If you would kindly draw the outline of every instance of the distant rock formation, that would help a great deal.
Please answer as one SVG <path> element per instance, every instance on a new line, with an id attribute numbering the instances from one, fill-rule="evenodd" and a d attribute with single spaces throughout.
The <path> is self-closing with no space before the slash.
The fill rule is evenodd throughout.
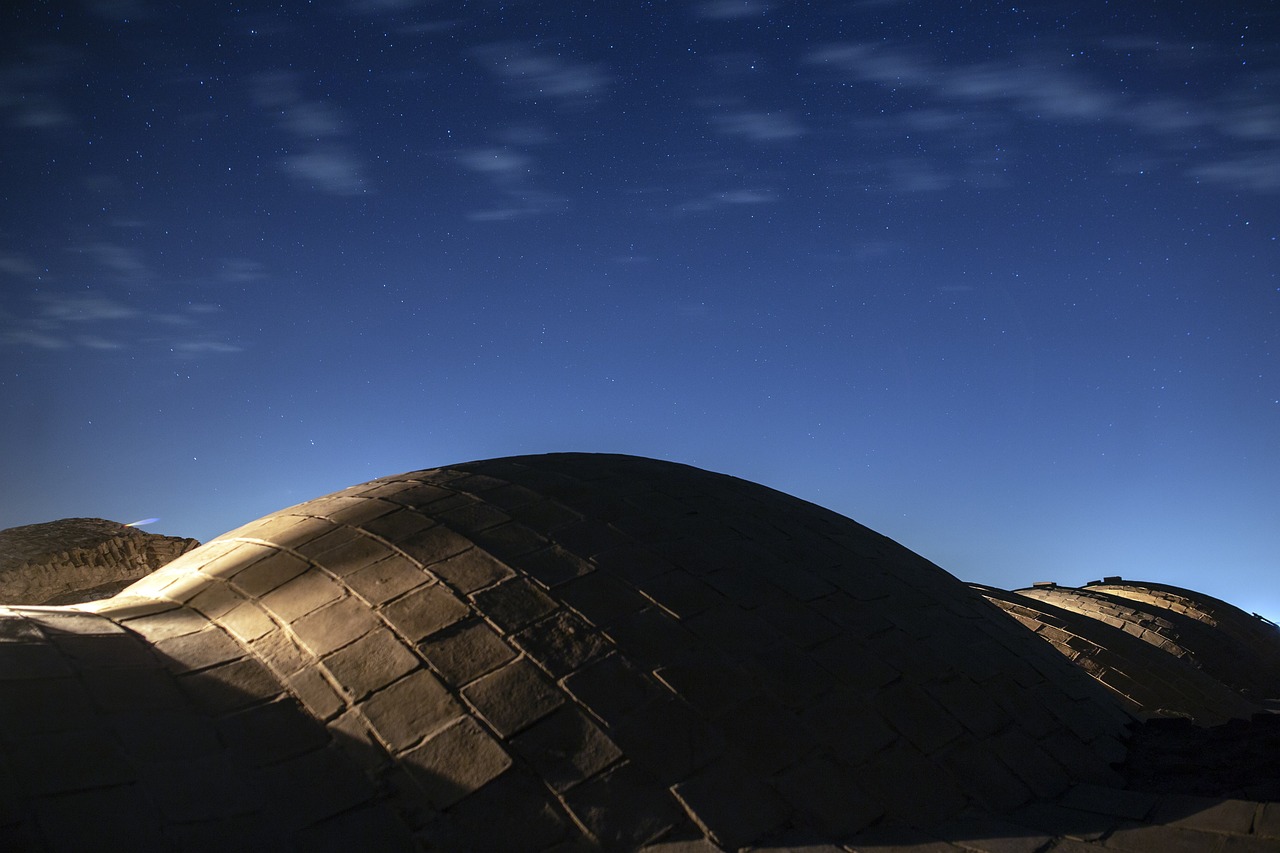
<path id="1" fill-rule="evenodd" d="M 199 545 L 198 540 L 149 533 L 118 522 L 96 518 L 70 518 L 0 530 L 0 601 L 12 604 L 41 605 L 68 605 L 108 597 Z"/>

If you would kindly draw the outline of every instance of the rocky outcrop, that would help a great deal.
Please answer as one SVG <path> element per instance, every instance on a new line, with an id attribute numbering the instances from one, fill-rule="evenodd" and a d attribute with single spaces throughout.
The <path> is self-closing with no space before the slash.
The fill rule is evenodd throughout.
<path id="1" fill-rule="evenodd" d="M 71 518 L 0 530 L 0 601 L 13 604 L 42 605 L 66 605 L 108 597 L 200 544 L 197 540 L 149 533 L 117 522 L 94 518 Z"/>

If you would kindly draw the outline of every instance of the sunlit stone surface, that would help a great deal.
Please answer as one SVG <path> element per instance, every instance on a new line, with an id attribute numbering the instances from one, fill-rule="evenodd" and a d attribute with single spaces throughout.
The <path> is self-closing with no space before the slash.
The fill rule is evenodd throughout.
<path id="1" fill-rule="evenodd" d="M 1228 682 L 1225 669 L 1193 657 L 1191 631 L 1152 622 L 1149 638 L 1125 628 L 1163 612 L 1155 585 L 1089 587 L 1090 592 L 1143 601 L 1126 610 L 1111 602 L 1115 625 L 1068 607 L 1070 596 L 974 589 L 899 545 L 839 515 L 758 485 L 672 463 L 609 455 L 558 454 L 477 462 L 379 479 L 266 516 L 189 552 L 112 598 L 74 607 L 0 609 L 0 830 L 16 849 L 528 850 L 576 848 L 702 850 L 817 844 L 978 849 L 1016 839 L 1156 850 L 1203 840 L 1280 844 L 1280 814 L 1273 803 L 1188 798 L 1129 789 L 1116 769 L 1135 719 L 1173 715 L 1211 724 L 1264 710 L 1269 681 Z M 1280 647 L 1273 625 L 1218 609 L 1215 623 L 1264 675 Z"/>

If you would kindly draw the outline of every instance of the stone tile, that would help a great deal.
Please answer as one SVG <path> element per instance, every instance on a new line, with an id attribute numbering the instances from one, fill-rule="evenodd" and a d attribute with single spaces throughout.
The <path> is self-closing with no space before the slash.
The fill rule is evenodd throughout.
<path id="1" fill-rule="evenodd" d="M 249 643 L 250 649 L 257 658 L 265 663 L 276 673 L 283 676 L 288 676 L 313 663 L 314 655 L 299 645 L 287 631 L 276 629 Z"/>
<path id="2" fill-rule="evenodd" d="M 295 831 L 352 809 L 371 800 L 375 793 L 371 783 L 337 747 L 332 745 L 309 752 L 262 769 L 267 796 L 263 805 L 288 828 Z"/>
<path id="3" fill-rule="evenodd" d="M 1101 787 L 1089 784 L 1077 784 L 1058 800 L 1059 805 L 1076 810 L 1114 816 L 1134 820 L 1143 820 L 1156 804 L 1158 799 L 1156 795 L 1144 792 Z"/>
<path id="4" fill-rule="evenodd" d="M 113 598 L 97 602 L 89 602 L 78 606 L 82 609 L 93 612 L 100 612 L 118 622 L 124 622 L 131 619 L 178 609 L 181 605 L 160 599 L 145 598 L 122 592 Z"/>
<path id="5" fill-rule="evenodd" d="M 0 643 L 44 643 L 47 639 L 35 623 L 12 611 L 4 610 L 0 612 Z"/>
<path id="6" fill-rule="evenodd" d="M 647 668 L 684 662 L 696 656 L 695 650 L 702 645 L 697 637 L 672 616 L 656 606 L 621 618 L 604 630 L 605 635 L 613 640 L 618 649 L 639 664 Z"/>
<path id="7" fill-rule="evenodd" d="M 465 711 L 437 678 L 426 670 L 419 669 L 364 700 L 359 707 L 382 740 L 394 753 L 406 749 L 462 715 Z"/>
<path id="8" fill-rule="evenodd" d="M 152 764 L 187 760 L 225 751 L 225 746 L 218 735 L 215 722 L 212 718 L 189 707 L 164 711 L 143 711 L 109 715 L 109 726 L 117 743 L 127 744 L 128 757 L 139 770 Z"/>
<path id="9" fill-rule="evenodd" d="M 484 494 L 487 500 L 489 491 L 511 485 L 503 479 L 479 473 L 465 473 L 460 477 L 450 481 L 449 488 L 459 491 L 472 494 Z"/>
<path id="10" fill-rule="evenodd" d="M 630 544 L 632 540 L 609 525 L 592 519 L 584 519 L 557 528 L 552 534 L 555 540 L 560 546 L 573 553 L 586 557 L 591 557 L 601 552 L 620 546 Z"/>
<path id="11" fill-rule="evenodd" d="M 522 577 L 516 577 L 475 593 L 471 596 L 480 612 L 506 634 L 517 631 L 554 610 L 559 605 L 535 584 Z"/>
<path id="12" fill-rule="evenodd" d="M 1268 802 L 1262 804 L 1255 820 L 1254 832 L 1260 836 L 1271 839 L 1280 839 L 1280 802 Z"/>
<path id="13" fill-rule="evenodd" d="M 457 534 L 440 525 L 436 525 L 419 531 L 397 541 L 396 545 L 410 557 L 425 566 L 430 566 L 472 547 L 472 543 L 464 537 Z M 378 558 L 384 558 L 389 555 L 383 554 Z M 365 564 L 374 560 L 366 559 Z"/>
<path id="14" fill-rule="evenodd" d="M 1162 826 L 1129 822 L 1116 829 L 1104 840 L 1103 845 L 1107 850 L 1134 851 L 1134 853 L 1204 853 L 1208 851 L 1218 851 L 1225 840 L 1224 836 L 1171 826 Z"/>
<path id="15" fill-rule="evenodd" d="M 226 583 L 215 581 L 209 581 L 201 592 L 193 597 L 187 602 L 188 606 L 202 614 L 207 618 L 217 620 L 245 601 L 244 597 L 235 589 Z"/>
<path id="16" fill-rule="evenodd" d="M 28 733 L 49 732 L 90 726 L 95 723 L 98 711 L 87 700 L 85 685 L 69 669 L 65 677 L 42 677 L 0 684 L 0 717 L 6 721 L 7 733 L 18 738 Z M 0 648 L 0 662 L 5 654 Z"/>
<path id="17" fill-rule="evenodd" d="M 930 825 L 952 817 L 964 807 L 965 799 L 951 776 L 909 744 L 900 741 L 872 758 L 862 768 L 862 783 L 885 808 L 887 815 L 891 818 L 916 825 Z M 930 780 L 927 788 L 920 786 L 923 779 Z"/>
<path id="18" fill-rule="evenodd" d="M 418 848 L 398 813 L 387 805 L 378 803 L 366 805 L 315 823 L 296 833 L 296 849 L 308 853 L 352 853 L 352 839 L 358 839 L 362 849 L 382 853 L 417 853 Z M 272 850 L 286 849 L 286 844 L 267 846 Z M 221 849 L 230 849 L 224 845 Z"/>
<path id="19" fill-rule="evenodd" d="M 433 520 L 422 514 L 410 509 L 400 509 L 394 512 L 366 522 L 361 525 L 362 529 L 378 536 L 394 544 L 435 525 Z"/>
<path id="20" fill-rule="evenodd" d="M 486 491 L 484 497 L 485 502 L 505 510 L 534 503 L 540 503 L 544 500 L 540 494 L 530 489 L 510 483 L 504 483 Z"/>
<path id="21" fill-rule="evenodd" d="M 670 572 L 675 568 L 672 563 L 647 548 L 634 544 L 627 544 L 595 555 L 592 559 L 595 564 L 607 570 L 612 574 L 635 583 Z"/>
<path id="22" fill-rule="evenodd" d="M 757 694 L 758 690 L 753 679 L 728 661 L 717 661 L 711 659 L 698 664 L 678 665 L 657 668 L 653 675 L 674 693 L 707 717 L 718 716 L 747 701 Z"/>
<path id="23" fill-rule="evenodd" d="M 822 577 L 820 573 L 811 571 L 793 563 L 784 563 L 777 566 L 770 576 L 770 582 L 789 595 L 800 601 L 810 601 L 824 597 L 836 591 L 837 587 Z"/>
<path id="24" fill-rule="evenodd" d="M 386 515 L 399 509 L 398 505 L 372 497 L 342 496 L 330 497 L 326 506 L 315 514 L 323 515 L 340 524 L 356 527 L 362 527 L 370 521 Z"/>
<path id="25" fill-rule="evenodd" d="M 1121 823 L 1121 819 L 1067 809 L 1052 803 L 1038 801 L 1027 804 L 1004 815 L 1008 820 L 1021 826 L 1028 827 L 1050 836 L 1067 836 L 1084 841 L 1095 841 L 1103 837 Z"/>
<path id="26" fill-rule="evenodd" d="M 323 665 L 354 700 L 358 700 L 402 677 L 420 665 L 420 659 L 389 630 L 378 628 L 339 650 L 332 653 L 322 659 Z"/>
<path id="27" fill-rule="evenodd" d="M 208 576 L 196 571 L 184 571 L 171 579 L 158 593 L 165 598 L 176 602 L 185 603 L 207 589 L 208 585 L 214 581 Z"/>
<path id="28" fill-rule="evenodd" d="M 734 604 L 725 604 L 702 612 L 695 616 L 682 620 L 683 624 L 709 644 L 713 645 L 733 655 L 748 655 L 765 652 L 784 641 L 767 623 Z"/>
<path id="29" fill-rule="evenodd" d="M 163 669 L 122 668 L 111 670 L 86 670 L 80 674 L 85 684 L 88 696 L 96 707 L 107 712 L 133 712 L 147 710 L 173 710 L 186 708 L 188 703 L 173 676 Z"/>
<path id="30" fill-rule="evenodd" d="M 777 790 L 790 806 L 799 824 L 812 827 L 819 837 L 831 840 L 844 839 L 865 828 L 883 815 L 883 809 L 859 782 L 860 773 L 826 758 L 815 757 L 806 760 L 786 771 L 777 781 Z"/>
<path id="31" fill-rule="evenodd" d="M 558 546 L 553 546 L 510 558 L 512 566 L 526 573 L 547 588 L 553 588 L 572 579 L 594 571 L 594 566 L 572 553 Z"/>
<path id="32" fill-rule="evenodd" d="M 134 634 L 123 632 L 119 634 L 102 635 L 52 634 L 53 645 L 69 660 L 73 661 L 78 668 L 95 667 L 156 666 L 156 661 L 149 646 Z"/>
<path id="33" fill-rule="evenodd" d="M 57 634 L 92 636 L 123 633 L 124 629 L 108 618 L 94 614 L 69 612 L 53 612 L 31 609 L 24 611 L 24 617 L 37 624 L 44 633 L 52 637 Z"/>
<path id="34" fill-rule="evenodd" d="M 465 594 L 499 583 L 515 574 L 511 569 L 481 549 L 472 548 L 431 566 L 431 572 L 445 581 L 454 589 Z"/>
<path id="35" fill-rule="evenodd" d="M 638 589 L 655 602 L 678 618 L 685 618 L 696 615 L 714 606 L 725 603 L 724 594 L 683 570 L 674 570 L 636 582 Z"/>
<path id="36" fill-rule="evenodd" d="M 397 552 L 374 537 L 352 530 L 341 544 L 326 551 L 314 558 L 316 563 L 338 577 L 344 577 L 370 564 L 396 556 Z M 410 538 L 431 533 L 429 529 Z"/>
<path id="37" fill-rule="evenodd" d="M 264 767 L 323 748 L 330 739 L 325 727 L 310 717 L 293 697 L 286 697 L 276 701 L 260 704 L 231 715 L 218 722 L 218 730 L 224 743 L 234 751 L 246 756 L 254 767 Z"/>
<path id="38" fill-rule="evenodd" d="M 295 672 L 286 679 L 286 684 L 289 689 L 303 704 L 314 717 L 324 721 L 345 708 L 345 701 L 317 666 L 309 666 Z"/>
<path id="39" fill-rule="evenodd" d="M 549 530 L 578 521 L 582 516 L 555 501 L 539 497 L 538 500 L 506 507 L 509 514 L 518 521 L 535 529 Z"/>
<path id="40" fill-rule="evenodd" d="M 573 706 L 565 706 L 510 740 L 510 747 L 534 768 L 547 785 L 557 792 L 563 792 L 607 767 L 622 757 L 622 751 L 598 726 Z"/>
<path id="41" fill-rule="evenodd" d="M 160 850 L 162 843 L 159 831 L 160 817 L 138 785 L 128 785 L 85 790 L 53 797 L 41 797 L 33 804 L 35 820 L 45 838 L 56 839 L 56 846 L 49 847 L 50 853 L 71 853 L 102 849 L 103 839 L 109 839 L 118 850 Z M 20 846 L 18 852 L 27 848 Z"/>
<path id="42" fill-rule="evenodd" d="M 790 815 L 790 808 L 763 780 L 732 763 L 716 762 L 688 779 L 673 786 L 671 791 L 683 804 L 696 823 L 705 829 L 714 841 L 730 849 L 740 848 L 782 825 Z"/>
<path id="43" fill-rule="evenodd" d="M 804 711 L 801 718 L 810 732 L 839 759 L 850 766 L 858 766 L 899 738 L 898 733 L 889 727 L 874 707 L 869 696 L 862 690 L 847 688 L 836 689 Z"/>
<path id="44" fill-rule="evenodd" d="M 838 683 L 827 670 L 814 661 L 810 655 L 781 642 L 774 647 L 752 654 L 743 666 L 755 676 L 759 684 L 770 695 L 783 704 L 798 710 L 809 707 Z"/>
<path id="45" fill-rule="evenodd" d="M 570 835 L 577 835 L 566 816 L 554 805 L 544 786 L 529 774 L 509 771 L 452 807 L 418 832 L 417 836 L 426 850 L 454 851 L 473 850 L 488 853 L 526 853 L 533 850 L 559 850 L 570 853 L 572 848 L 560 848 L 555 845 Z"/>
<path id="46" fill-rule="evenodd" d="M 925 691 L 948 711 L 970 731 L 979 736 L 989 736 L 1007 728 L 1011 720 L 1009 714 L 990 698 L 981 685 L 962 677 L 954 677 L 924 684 Z"/>
<path id="47" fill-rule="evenodd" d="M 666 789 L 632 764 L 623 764 L 618 767 L 569 791 L 565 796 L 565 804 L 601 847 L 608 850 L 632 850 L 661 837 L 687 822 L 679 806 Z"/>
<path id="48" fill-rule="evenodd" d="M 246 595 L 257 597 L 273 590 L 307 571 L 310 565 L 301 558 L 282 551 L 278 551 L 251 565 L 235 575 L 230 582 Z"/>
<path id="49" fill-rule="evenodd" d="M 432 576 L 423 570 L 412 561 L 399 556 L 378 561 L 343 578 L 346 585 L 367 601 L 375 605 L 382 604 L 432 580 Z"/>
<path id="50" fill-rule="evenodd" d="M 291 622 L 308 613 L 345 595 L 347 591 L 323 572 L 315 570 L 305 573 L 281 585 L 260 598 L 260 604 L 282 622 Z"/>
<path id="51" fill-rule="evenodd" d="M 256 640 L 273 630 L 277 628 L 277 624 L 256 603 L 246 602 L 235 607 L 229 611 L 218 620 L 219 624 L 241 640 L 247 642 Z"/>
<path id="52" fill-rule="evenodd" d="M 400 759 L 424 793 L 427 800 L 434 808 L 444 809 L 476 791 L 508 769 L 512 763 L 511 757 L 468 715 L 438 732 L 423 744 L 403 754 Z"/>
<path id="53" fill-rule="evenodd" d="M 471 613 L 471 608 L 447 588 L 439 583 L 410 592 L 403 597 L 383 606 L 380 612 L 398 631 L 412 641 L 416 642 L 460 621 Z"/>
<path id="54" fill-rule="evenodd" d="M 1222 799 L 1176 795 L 1162 795 L 1145 820 L 1152 823 L 1166 823 L 1203 831 L 1246 835 L 1251 832 L 1258 807 L 1257 802 L 1234 799 Z"/>
<path id="55" fill-rule="evenodd" d="M 601 634 L 575 614 L 561 610 L 514 635 L 513 640 L 555 678 L 560 678 L 610 650 L 610 644 Z"/>
<path id="56" fill-rule="evenodd" d="M 949 713 L 932 699 L 924 690 L 909 682 L 901 681 L 882 690 L 875 697 L 874 702 L 881 715 L 889 725 L 897 730 L 926 755 L 932 753 L 959 737 L 964 730 Z"/>
<path id="57" fill-rule="evenodd" d="M 663 697 L 641 706 L 624 717 L 610 729 L 611 737 L 635 763 L 665 784 L 673 784 L 688 777 L 695 771 L 719 756 L 724 749 L 724 739 L 717 730 L 674 697 Z"/>
<path id="58" fill-rule="evenodd" d="M 245 649 L 225 631 L 215 626 L 210 626 L 200 632 L 174 637 L 155 643 L 154 649 L 173 671 L 196 670 L 242 658 L 246 653 Z"/>
<path id="59" fill-rule="evenodd" d="M 756 615 L 762 618 L 783 636 L 800 648 L 809 649 L 840 635 L 841 631 L 837 626 L 806 604 L 797 601 L 778 598 L 763 604 L 754 611 Z"/>
<path id="60" fill-rule="evenodd" d="M 471 533 L 471 537 L 476 545 L 501 561 L 508 563 L 515 558 L 547 547 L 549 543 L 546 539 L 524 524 L 516 522 L 510 522 Z"/>
<path id="61" fill-rule="evenodd" d="M 504 667 L 477 680 L 463 690 L 464 697 L 472 704 L 500 736 L 509 737 L 540 719 L 564 703 L 565 697 L 528 659 L 517 659 Z"/>
<path id="62" fill-rule="evenodd" d="M 661 697 L 661 689 L 653 680 L 622 656 L 610 654 L 587 664 L 563 679 L 561 683 L 580 703 L 605 722 L 611 724 L 647 701 Z"/>
<path id="63" fill-rule="evenodd" d="M 149 642 L 155 643 L 168 638 L 196 632 L 206 627 L 210 622 L 203 615 L 187 608 L 183 607 L 127 620 L 124 626 L 146 638 Z"/>
<path id="64" fill-rule="evenodd" d="M 269 670 L 254 658 L 245 658 L 184 675 L 179 678 L 179 685 L 194 702 L 208 713 L 215 715 L 226 713 L 277 695 L 282 692 L 282 685 Z"/>
<path id="65" fill-rule="evenodd" d="M 322 656 L 355 640 L 382 624 L 369 609 L 367 604 L 352 597 L 346 597 L 312 612 L 293 622 L 291 627 L 300 639 L 315 655 Z"/>
<path id="66" fill-rule="evenodd" d="M 992 812 L 1005 812 L 1029 801 L 1034 796 L 1027 786 L 991 752 L 987 743 L 977 743 L 967 737 L 948 746 L 937 758 L 943 766 L 950 770 L 954 777 L 964 781 L 964 790 L 967 795 Z"/>
<path id="67" fill-rule="evenodd" d="M 470 536 L 477 532 L 503 524 L 511 520 L 507 514 L 498 508 L 482 501 L 461 506 L 438 513 L 433 512 L 434 517 L 446 526 L 465 535 Z"/>
<path id="68" fill-rule="evenodd" d="M 347 710 L 327 724 L 327 728 L 337 744 L 364 772 L 375 778 L 383 774 L 393 764 L 390 755 L 374 733 L 368 719 L 358 710 L 353 708 Z"/>
<path id="69" fill-rule="evenodd" d="M 990 853 L 1042 853 L 1053 839 L 1049 836 L 1035 832 L 1027 828 L 1009 823 L 999 818 L 983 815 L 966 815 L 932 827 L 930 831 L 948 839 L 955 840 L 964 846 Z"/>
<path id="70" fill-rule="evenodd" d="M 988 745 L 1006 766 L 1012 769 L 1036 796 L 1042 798 L 1056 797 L 1064 792 L 1070 785 L 1069 777 L 1060 764 L 1055 761 L 1032 739 L 1018 729 L 1010 729 L 987 741 Z"/>
<path id="71" fill-rule="evenodd" d="M 558 587 L 557 592 L 561 600 L 594 625 L 603 627 L 628 614 L 636 612 L 650 605 L 649 601 L 637 592 L 635 588 L 607 572 L 596 571 L 573 579 Z"/>
<path id="72" fill-rule="evenodd" d="M 27 735 L 20 743 L 7 744 L 7 756 L 13 769 L 22 780 L 23 798 L 68 792 L 81 789 L 131 783 L 135 777 L 134 769 L 114 741 L 111 732 L 105 729 L 83 729 Z"/>
<path id="73" fill-rule="evenodd" d="M 73 671 L 66 658 L 50 643 L 0 643 L 0 682 L 53 677 L 61 675 L 71 675 Z"/>
<path id="74" fill-rule="evenodd" d="M 517 655 L 486 622 L 475 620 L 465 623 L 459 623 L 434 635 L 419 646 L 419 651 L 446 681 L 456 686 L 462 686 L 497 668 Z"/>

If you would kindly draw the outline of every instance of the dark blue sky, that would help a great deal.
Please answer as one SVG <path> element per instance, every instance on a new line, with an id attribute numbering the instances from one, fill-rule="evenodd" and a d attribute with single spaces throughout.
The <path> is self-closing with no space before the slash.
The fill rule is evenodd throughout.
<path id="1" fill-rule="evenodd" d="M 376 476 L 478 458 L 556 450 L 600 450 L 664 457 L 755 480 L 833 508 L 898 540 L 962 578 L 1008 587 L 1049 579 L 1076 585 L 1107 573 L 1190 586 L 1280 619 L 1280 19 L 1271 3 L 701 2 L 429 2 L 373 0 L 303 4 L 102 2 L 7 4 L 0 25 L 3 227 L 0 231 L 0 528 L 73 515 L 162 519 L 147 529 L 206 539 L 263 513 Z"/>

